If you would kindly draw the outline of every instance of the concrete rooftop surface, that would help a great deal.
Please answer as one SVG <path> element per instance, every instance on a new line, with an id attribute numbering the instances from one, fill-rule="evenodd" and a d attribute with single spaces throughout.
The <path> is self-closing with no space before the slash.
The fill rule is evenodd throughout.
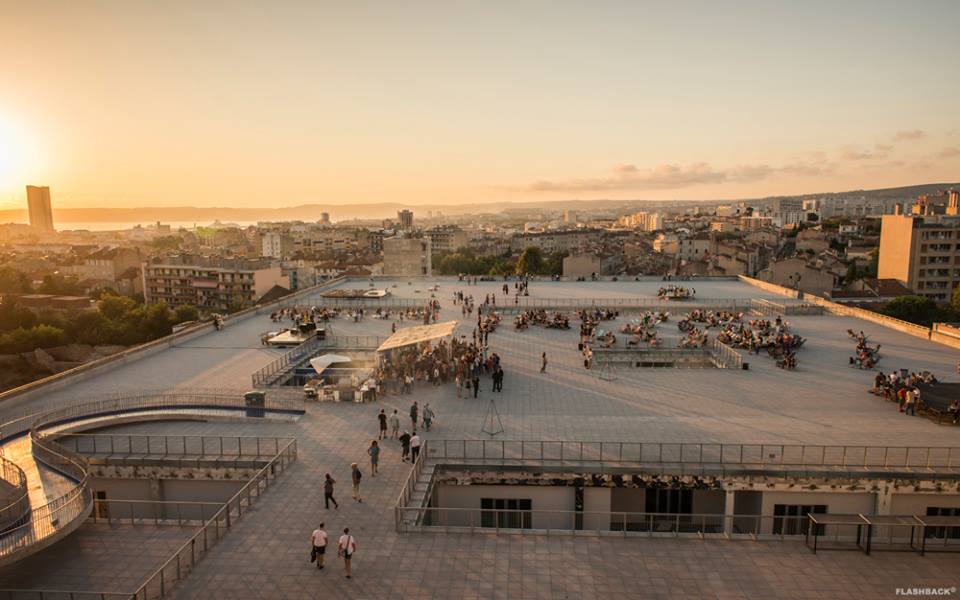
<path id="1" fill-rule="evenodd" d="M 897 588 L 955 586 L 960 582 L 960 556 L 948 554 L 825 552 L 813 555 L 802 543 L 574 536 L 396 533 L 393 508 L 411 466 L 399 460 L 399 443 L 385 441 L 379 476 L 370 478 L 366 450 L 377 431 L 377 412 L 396 408 L 405 417 L 414 399 L 435 409 L 438 420 L 426 439 L 480 439 L 490 393 L 490 378 L 483 378 L 479 399 L 457 399 L 453 385 L 418 385 L 410 396 L 387 395 L 375 403 L 306 403 L 306 416 L 289 423 L 166 422 L 113 427 L 109 432 L 276 436 L 297 437 L 299 459 L 172 593 L 175 598 L 395 598 L 399 599 L 484 598 L 895 598 Z M 779 370 L 767 355 L 744 356 L 750 370 L 698 369 L 617 369 L 610 378 L 584 369 L 578 348 L 578 320 L 566 331 L 536 327 L 516 332 L 509 315 L 489 338 L 491 350 L 502 357 L 505 390 L 495 398 L 505 431 L 497 439 L 650 442 L 701 442 L 903 446 L 957 446 L 957 428 L 897 412 L 896 406 L 868 393 L 876 372 L 851 368 L 847 363 L 855 345 L 846 329 L 862 330 L 883 347 L 879 370 L 933 371 L 942 381 L 955 381 L 959 351 L 855 318 L 824 316 L 786 316 L 792 331 L 806 338 L 796 371 Z M 241 393 L 251 388 L 250 374 L 284 353 L 260 345 L 259 334 L 277 327 L 261 314 L 40 397 L 0 403 L 1 419 L 96 399 L 100 394 L 167 388 L 223 388 Z M 130 572 L 147 573 L 159 566 L 157 548 L 168 549 L 178 534 L 108 531 L 101 525 L 84 525 L 68 539 L 0 573 L 0 588 L 129 590 Z M 473 295 L 478 305 L 489 292 L 503 305 L 502 280 L 469 285 L 445 277 L 434 281 L 376 281 L 395 297 L 428 299 L 433 295 L 442 305 L 440 320 L 462 320 L 458 331 L 469 336 L 477 316 L 463 318 L 451 298 L 456 290 Z M 535 282 L 530 283 L 530 298 L 654 298 L 663 281 Z M 342 528 L 349 525 L 358 542 L 353 580 L 346 580 L 336 554 L 328 552 L 326 570 L 318 572 L 308 561 L 310 531 L 323 519 L 334 543 Z M 673 284 L 696 288 L 698 298 L 783 298 L 737 280 L 697 280 Z M 357 323 L 343 317 L 330 323 L 333 335 L 389 335 L 391 322 L 368 317 Z M 323 509 L 323 475 L 329 471 L 338 481 L 339 511 Z M 350 500 L 349 463 L 364 466 L 363 504 Z M 666 337 L 680 337 L 676 318 L 688 311 L 678 302 L 662 303 L 673 316 L 658 329 Z M 99 552 L 105 561 L 119 551 L 133 567 L 111 570 L 86 562 Z M 623 315 L 601 327 L 616 330 L 636 315 Z M 538 373 L 543 350 L 550 360 L 546 374 Z M 367 288 L 366 280 L 353 280 L 338 287 Z M 125 551 L 133 538 L 142 550 Z"/>

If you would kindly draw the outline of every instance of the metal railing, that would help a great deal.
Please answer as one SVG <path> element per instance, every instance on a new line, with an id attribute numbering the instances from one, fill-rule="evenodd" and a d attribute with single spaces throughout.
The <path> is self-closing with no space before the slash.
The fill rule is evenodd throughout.
<path id="1" fill-rule="evenodd" d="M 110 500 L 97 502 L 137 505 L 148 504 L 181 505 L 181 514 L 187 506 L 203 506 L 201 524 L 197 531 L 182 545 L 157 569 L 151 573 L 135 591 L 123 593 L 113 592 L 61 590 L 36 590 L 14 589 L 0 590 L 0 599 L 59 600 L 63 599 L 78 600 L 145 600 L 167 596 L 171 591 L 171 587 L 189 574 L 206 554 L 229 530 L 242 515 L 245 507 L 249 508 L 284 470 L 297 459 L 297 448 L 296 439 L 290 439 L 288 443 L 235 494 L 225 503 L 159 502 L 143 502 Z M 98 516 L 95 511 L 91 519 L 100 522 L 121 522 L 134 524 L 162 524 L 167 521 L 172 525 L 174 519 L 169 516 L 165 519 L 158 515 L 154 518 L 135 517 L 130 518 Z M 206 518 L 207 510 L 212 511 L 212 516 Z M 181 524 L 191 524 L 187 518 Z"/>
<path id="2" fill-rule="evenodd" d="M 27 486 L 26 476 L 22 469 L 10 460 L 0 456 L 0 476 L 9 487 L 2 499 L 2 507 L 0 507 L 0 534 L 11 529 L 21 526 L 29 517 L 30 509 L 29 492 Z"/>
<path id="3" fill-rule="evenodd" d="M 743 359 L 739 353 L 731 347 L 716 339 L 712 342 L 714 357 L 718 367 L 730 369 L 742 369 Z"/>
<path id="4" fill-rule="evenodd" d="M 61 447 L 53 440 L 44 438 L 32 430 L 31 435 L 32 452 L 35 460 L 77 482 L 67 493 L 31 510 L 28 521 L 18 527 L 8 530 L 0 540 L 0 558 L 6 557 L 20 549 L 28 547 L 67 527 L 80 517 L 85 516 L 91 507 L 92 496 L 87 484 L 87 467 L 83 458 L 73 452 Z"/>
<path id="5" fill-rule="evenodd" d="M 133 411 L 158 410 L 182 408 L 210 409 L 229 408 L 247 408 L 242 397 L 235 392 L 231 394 L 178 392 L 178 390 L 117 396 L 77 405 L 64 407 L 44 413 L 35 419 L 29 431 L 34 460 L 75 481 L 77 485 L 61 496 L 40 507 L 33 508 L 28 522 L 7 532 L 0 540 L 0 559 L 31 545 L 65 528 L 87 514 L 92 507 L 92 495 L 88 485 L 89 468 L 85 457 L 55 441 L 60 434 L 51 428 L 88 417 L 113 416 Z M 289 410 L 294 406 L 303 407 L 299 402 L 267 396 L 264 410 Z"/>
<path id="6" fill-rule="evenodd" d="M 422 445 L 416 461 L 413 464 L 410 472 L 404 483 L 397 501 L 397 506 L 406 506 L 409 502 L 414 493 L 418 481 L 424 470 L 427 454 L 426 452 L 429 441 L 424 441 Z M 399 527 L 399 520 L 396 525 Z"/>
<path id="7" fill-rule="evenodd" d="M 380 308 L 392 310 L 400 310 L 412 308 L 425 308 L 428 303 L 438 298 L 431 298 L 428 293 L 421 298 L 398 298 L 390 296 L 379 298 L 339 298 L 318 296 L 312 303 L 299 305 L 298 308 L 306 310 L 312 307 L 326 308 L 351 309 L 355 308 L 372 309 Z"/>
<path id="8" fill-rule="evenodd" d="M 300 345 L 285 353 L 252 374 L 252 383 L 253 387 L 260 387 L 271 382 L 275 375 L 279 374 L 292 364 L 299 362 L 321 347 L 324 340 L 318 337 L 315 337 L 310 340 Z"/>
<path id="9" fill-rule="evenodd" d="M 791 315 L 819 315 L 824 312 L 824 308 L 817 304 L 799 301 L 773 301 L 765 299 L 751 299 L 751 309 L 764 316 Z"/>
<path id="10" fill-rule="evenodd" d="M 458 460 L 502 462 L 513 460 L 546 463 L 629 463 L 639 465 L 664 464 L 683 464 L 758 467 L 911 468 L 931 470 L 960 468 L 960 447 L 912 447 L 758 444 L 569 441 L 478 440 L 429 440 L 422 452 L 431 460 Z"/>
<path id="11" fill-rule="evenodd" d="M 807 515 L 785 516 L 746 514 L 702 513 L 691 514 L 612 511 L 532 510 L 420 507 L 397 507 L 399 532 L 478 532 L 527 534 L 538 533 L 553 533 L 659 537 L 685 537 L 764 540 L 804 539 L 809 520 Z"/>
<path id="12" fill-rule="evenodd" d="M 195 526 L 202 525 L 224 505 L 222 503 L 214 502 L 137 500 L 104 499 L 94 498 L 93 508 L 88 519 L 91 523 L 126 524 L 133 526 L 145 525 L 162 526 Z"/>
<path id="13" fill-rule="evenodd" d="M 669 348 L 656 347 L 652 348 L 606 349 L 601 348 L 594 350 L 593 358 L 595 367 L 625 365 L 643 367 L 704 368 L 713 368 L 717 366 L 713 353 L 709 348 L 681 348 L 675 347 Z"/>
<path id="14" fill-rule="evenodd" d="M 261 469 L 209 519 L 200 528 L 192 537 L 175 551 L 173 555 L 146 579 L 128 598 L 147 600 L 151 598 L 164 597 L 169 593 L 173 584 L 183 579 L 195 568 L 197 563 L 229 530 L 237 519 L 242 517 L 245 507 L 249 508 L 284 470 L 297 459 L 297 443 L 295 438 L 281 448 L 280 452 Z"/>
<path id="15" fill-rule="evenodd" d="M 192 387 L 181 389 L 144 390 L 137 392 L 118 392 L 111 394 L 100 394 L 101 407 L 114 402 L 114 413 L 118 410 L 139 410 L 147 408 L 169 408 L 198 405 L 204 403 L 211 403 L 210 408 L 238 408 L 244 406 L 243 394 L 236 389 L 224 388 L 202 388 Z M 39 411 L 26 411 L 0 424 L 0 439 L 6 439 L 29 431 L 39 419 L 51 414 L 51 409 Z M 266 408 L 270 410 L 289 411 L 298 411 L 303 409 L 302 399 L 289 397 L 268 392 Z M 74 409 L 88 406 L 91 402 L 68 407 Z"/>
<path id="16" fill-rule="evenodd" d="M 495 307 L 498 311 L 509 312 L 520 310 L 538 309 L 562 311 L 603 309 L 622 311 L 651 310 L 672 312 L 696 309 L 743 311 L 751 309 L 751 301 L 747 299 L 713 298 L 695 298 L 679 301 L 674 301 L 663 298 L 639 297 L 613 298 L 548 298 L 515 297 L 499 300 Z"/>
<path id="17" fill-rule="evenodd" d="M 615 366 L 619 364 L 635 364 L 646 367 L 667 365 L 679 368 L 724 368 L 737 369 L 742 368 L 742 357 L 731 348 L 715 340 L 705 347 L 681 347 L 672 339 L 669 343 L 646 347 L 639 346 L 631 347 L 596 347 L 593 352 L 595 366 Z"/>
<path id="18" fill-rule="evenodd" d="M 68 433 L 59 436 L 57 441 L 63 446 L 79 454 L 90 455 L 102 454 L 111 455 L 148 455 L 166 457 L 174 456 L 225 457 L 272 457 L 278 454 L 281 446 L 293 439 L 288 437 L 218 436 L 187 435 L 109 434 Z"/>
<path id="19" fill-rule="evenodd" d="M 327 336 L 323 339 L 315 338 L 296 347 L 255 372 L 251 376 L 251 382 L 254 388 L 261 388 L 271 385 L 285 372 L 323 349 L 333 349 L 374 350 L 382 344 L 386 337 L 370 335 L 359 335 L 355 336 Z"/>

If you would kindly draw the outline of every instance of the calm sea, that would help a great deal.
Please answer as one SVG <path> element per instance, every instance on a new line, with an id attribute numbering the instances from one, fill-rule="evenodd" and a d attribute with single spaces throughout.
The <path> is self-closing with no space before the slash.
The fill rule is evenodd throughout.
<path id="1" fill-rule="evenodd" d="M 75 223 L 67 222 L 57 222 L 54 227 L 59 231 L 74 230 L 105 231 L 113 231 L 130 229 L 139 225 L 146 227 L 156 224 L 152 222 L 79 222 Z M 191 229 L 198 227 L 212 226 L 215 223 L 200 221 L 195 222 L 177 221 L 161 221 L 161 225 L 170 225 L 173 229 L 177 229 L 181 227 Z M 246 227 L 250 225 L 256 225 L 256 221 L 233 221 L 229 222 L 220 223 L 219 226 L 227 226 L 234 225 L 242 227 Z"/>

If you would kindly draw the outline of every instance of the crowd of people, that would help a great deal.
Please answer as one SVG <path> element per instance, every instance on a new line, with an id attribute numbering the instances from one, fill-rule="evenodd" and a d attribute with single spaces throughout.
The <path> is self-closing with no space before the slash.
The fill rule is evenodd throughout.
<path id="1" fill-rule="evenodd" d="M 669 317 L 669 312 L 662 312 L 646 311 L 641 316 L 621 325 L 619 329 L 620 333 L 628 334 L 632 337 L 627 340 L 627 347 L 637 346 L 643 343 L 649 344 L 652 348 L 661 345 L 662 341 L 657 332 L 657 326 L 661 323 L 668 321 Z"/>
<path id="2" fill-rule="evenodd" d="M 880 360 L 880 343 L 875 347 L 869 347 L 867 337 L 862 331 L 856 333 L 848 329 L 848 335 L 857 341 L 854 352 L 854 355 L 849 357 L 849 364 L 858 368 L 872 370 Z"/>
<path id="3" fill-rule="evenodd" d="M 773 322 L 767 319 L 761 319 L 749 320 L 745 326 L 742 322 L 729 324 L 716 336 L 719 341 L 730 346 L 747 350 L 750 354 L 759 354 L 762 349 L 766 350 L 769 356 L 775 360 L 778 367 L 787 370 L 794 370 L 797 365 L 796 351 L 807 341 L 802 337 L 789 331 L 789 325 L 778 316 Z"/>
<path id="4" fill-rule="evenodd" d="M 661 299 L 690 299 L 694 297 L 696 293 L 695 288 L 687 288 L 682 286 L 672 285 L 659 288 L 657 296 Z"/>
<path id="5" fill-rule="evenodd" d="M 931 372 L 925 372 L 921 374 L 910 372 L 899 373 L 892 371 L 887 375 L 880 371 L 874 378 L 874 384 L 870 391 L 874 394 L 882 397 L 888 400 L 898 402 L 899 412 L 909 415 L 916 415 L 916 409 L 922 405 L 921 391 L 919 387 L 922 384 L 934 384 L 939 382 Z M 947 411 L 953 415 L 953 422 L 957 423 L 960 418 L 960 410 L 957 400 L 953 400 Z"/>
<path id="6" fill-rule="evenodd" d="M 534 309 L 525 311 L 517 315 L 514 319 L 514 325 L 516 330 L 525 330 L 531 325 L 536 325 L 554 329 L 570 329 L 570 318 L 561 312 L 551 312 L 541 309 Z"/>

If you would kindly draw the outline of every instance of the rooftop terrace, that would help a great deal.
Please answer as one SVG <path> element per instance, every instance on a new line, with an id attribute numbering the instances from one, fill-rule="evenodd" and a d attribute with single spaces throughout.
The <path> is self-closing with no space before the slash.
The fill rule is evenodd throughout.
<path id="1" fill-rule="evenodd" d="M 312 597 L 328 590 L 335 597 L 419 598 L 738 597 L 831 598 L 892 597 L 896 588 L 956 585 L 959 560 L 954 554 L 923 559 L 910 554 L 810 554 L 802 544 L 532 536 L 398 534 L 394 529 L 393 506 L 409 470 L 394 442 L 384 443 L 380 477 L 364 479 L 364 504 L 349 501 L 349 463 L 366 463 L 365 449 L 376 433 L 377 411 L 397 409 L 404 416 L 413 400 L 433 406 L 438 420 L 428 439 L 480 439 L 490 388 L 485 378 L 479 399 L 457 399 L 452 386 L 417 386 L 411 396 L 388 395 L 373 404 L 334 403 L 306 404 L 307 414 L 296 422 L 242 423 L 201 422 L 124 425 L 110 431 L 191 434 L 285 436 L 298 438 L 299 459 L 256 507 L 173 591 L 177 598 Z M 957 428 L 902 414 L 891 404 L 867 393 L 876 372 L 850 368 L 847 359 L 854 345 L 846 329 L 862 330 L 884 347 L 880 369 L 930 370 L 946 381 L 956 381 L 957 350 L 849 316 L 787 316 L 793 330 L 806 338 L 796 371 L 784 372 L 765 356 L 743 356 L 750 369 L 618 369 L 610 376 L 584 369 L 576 332 L 533 328 L 516 332 L 507 319 L 488 340 L 505 368 L 504 392 L 496 397 L 507 440 L 536 440 L 910 446 L 956 446 Z M 250 388 L 250 375 L 283 353 L 260 345 L 260 334 L 273 327 L 266 312 L 206 334 L 40 396 L 0 402 L 0 420 L 82 402 L 118 392 L 165 388 L 216 388 L 241 393 Z M 645 297 L 674 314 L 686 312 L 683 302 L 657 301 L 661 281 L 532 282 L 529 298 L 568 299 L 586 304 L 604 299 Z M 464 319 L 450 298 L 459 289 L 481 302 L 485 294 L 496 294 L 503 305 L 502 282 L 463 283 L 441 278 L 434 281 L 376 280 L 376 286 L 389 288 L 393 298 L 438 299 L 442 306 L 439 321 L 460 320 L 458 331 L 469 336 L 476 317 Z M 330 568 L 319 574 L 307 564 L 308 534 L 322 518 L 331 534 L 349 525 L 359 542 L 354 581 L 345 581 L 333 555 L 328 557 Z M 36 568 L 63 555 L 58 545 L 30 558 L 31 568 L 14 577 L 6 570 L 2 587 L 64 588 L 78 573 Z M 698 280 L 679 284 L 696 288 L 697 298 L 783 300 L 779 295 L 735 280 Z M 389 335 L 392 321 L 370 318 L 333 320 L 330 329 L 333 335 Z M 323 511 L 321 485 L 325 471 L 340 480 L 341 511 Z M 103 568 L 92 567 L 98 589 L 116 589 L 126 580 L 104 578 Z M 678 336 L 675 319 L 659 326 L 664 335 Z M 603 327 L 614 330 L 634 315 L 623 315 Z M 547 374 L 539 374 L 542 351 L 550 357 Z M 96 536 L 96 529 L 85 525 L 74 536 Z M 345 289 L 368 285 L 356 280 L 338 284 Z M 324 304 L 318 293 L 299 304 Z M 147 571 L 156 557 L 142 556 Z"/>

